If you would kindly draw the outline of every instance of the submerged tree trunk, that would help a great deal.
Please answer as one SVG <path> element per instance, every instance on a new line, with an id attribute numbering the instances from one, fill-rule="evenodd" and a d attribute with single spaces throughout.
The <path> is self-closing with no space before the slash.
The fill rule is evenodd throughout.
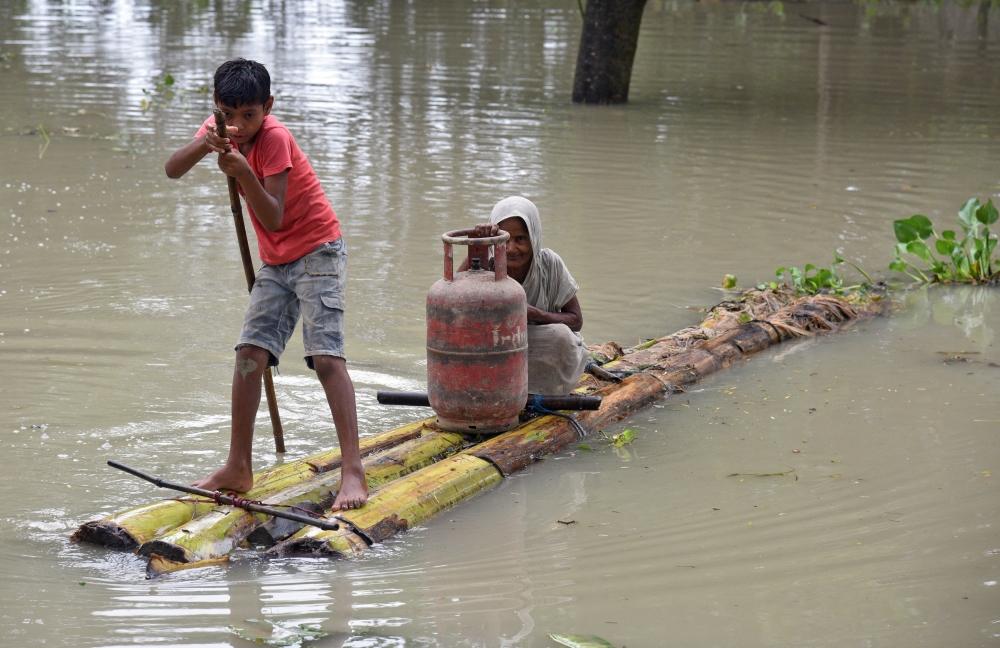
<path id="1" fill-rule="evenodd" d="M 587 0 L 576 67 L 572 99 L 576 103 L 609 104 L 627 102 L 632 69 L 643 11 L 646 0 Z"/>

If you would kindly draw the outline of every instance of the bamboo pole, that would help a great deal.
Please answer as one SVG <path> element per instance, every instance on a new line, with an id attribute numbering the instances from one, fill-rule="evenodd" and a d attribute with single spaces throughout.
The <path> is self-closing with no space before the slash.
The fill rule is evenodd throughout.
<path id="1" fill-rule="evenodd" d="M 340 527 L 334 522 L 330 522 L 325 519 L 293 512 L 284 511 L 256 501 L 225 493 L 176 483 L 151 475 L 137 469 L 109 459 L 107 464 L 160 487 L 187 493 L 202 497 L 219 505 L 235 507 L 248 512 L 275 517 L 304 524 L 314 525 L 325 530 L 335 530 Z"/>
<path id="2" fill-rule="evenodd" d="M 231 211 L 233 216 L 237 240 L 248 290 L 252 291 L 255 279 L 255 275 L 248 241 L 236 179 L 227 175 L 227 182 Z M 284 454 L 286 451 L 283 436 L 283 430 L 278 409 L 271 367 L 267 366 L 263 374 L 263 382 L 268 406 L 276 452 Z M 228 133 L 224 116 L 221 110 L 215 108 L 214 113 L 218 137 L 228 138 Z"/>

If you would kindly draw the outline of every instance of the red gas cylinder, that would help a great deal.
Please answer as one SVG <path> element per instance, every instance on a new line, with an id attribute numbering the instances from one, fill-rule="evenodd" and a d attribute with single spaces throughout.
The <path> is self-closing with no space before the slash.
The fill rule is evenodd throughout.
<path id="1" fill-rule="evenodd" d="M 444 276 L 431 287 L 427 297 L 427 370 L 429 403 L 437 415 L 439 427 L 452 431 L 483 433 L 500 432 L 516 425 L 527 400 L 527 311 L 525 294 L 519 283 L 507 276 L 506 251 L 507 232 L 485 238 L 468 238 L 475 230 L 468 229 L 444 233 Z M 453 267 L 453 245 L 494 246 L 494 267 L 492 271 L 481 268 L 482 259 L 470 253 L 470 269 L 455 274 Z"/>

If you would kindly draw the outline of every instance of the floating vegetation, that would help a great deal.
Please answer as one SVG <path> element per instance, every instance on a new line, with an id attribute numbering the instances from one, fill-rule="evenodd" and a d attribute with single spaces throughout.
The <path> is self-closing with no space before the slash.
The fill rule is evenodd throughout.
<path id="1" fill-rule="evenodd" d="M 636 431 L 632 428 L 626 428 L 621 432 L 612 436 L 610 440 L 613 445 L 618 448 L 628 445 L 634 442 L 637 436 Z"/>
<path id="2" fill-rule="evenodd" d="M 790 469 L 785 471 L 773 472 L 741 473 L 742 472 L 731 473 L 726 476 L 728 477 L 756 477 L 760 478 L 793 476 L 797 482 L 798 478 L 795 469 Z"/>
<path id="3" fill-rule="evenodd" d="M 302 648 L 309 643 L 326 637 L 329 633 L 317 625 L 305 624 L 280 623 L 267 620 L 248 619 L 247 622 L 257 627 L 251 629 L 247 629 L 229 625 L 228 629 L 235 635 L 240 638 L 258 645 L 282 647 L 287 648 Z"/>
<path id="4" fill-rule="evenodd" d="M 573 648 L 614 648 L 613 644 L 598 636 L 593 635 L 560 634 L 554 633 L 550 633 L 549 638 L 561 645 Z"/>
<path id="5" fill-rule="evenodd" d="M 1000 368 L 1000 363 L 990 361 L 986 361 L 971 356 L 979 356 L 981 352 L 975 351 L 961 351 L 957 352 L 937 351 L 938 354 L 944 356 L 943 363 L 947 365 L 960 364 L 982 364 L 989 367 L 996 368 Z"/>
<path id="6" fill-rule="evenodd" d="M 146 112 L 157 104 L 168 103 L 174 98 L 175 94 L 174 90 L 175 80 L 171 74 L 167 73 L 155 81 L 153 90 L 151 91 L 145 88 L 141 89 L 144 96 L 140 103 L 140 107 L 143 112 Z"/>
<path id="7" fill-rule="evenodd" d="M 828 267 L 822 267 L 809 263 L 801 268 L 794 266 L 781 266 L 776 269 L 775 275 L 778 280 L 763 284 L 758 284 L 757 289 L 762 290 L 768 288 L 775 290 L 782 286 L 789 288 L 801 295 L 814 295 L 822 293 L 829 293 L 843 295 L 869 287 L 875 283 L 868 273 L 855 263 L 846 260 L 836 253 L 832 264 Z M 844 286 L 846 282 L 837 270 L 837 266 L 845 263 L 852 266 L 867 279 L 865 283 Z"/>
<path id="8" fill-rule="evenodd" d="M 39 146 L 38 158 L 42 159 L 51 141 L 50 135 L 44 125 L 45 124 L 39 124 L 36 129 L 36 132 L 42 140 Z"/>
<path id="9" fill-rule="evenodd" d="M 995 281 L 1000 277 L 1000 257 L 994 262 L 993 253 L 997 247 L 997 238 L 989 229 L 1000 217 L 1000 213 L 990 199 L 984 204 L 976 197 L 968 199 L 957 214 L 963 235 L 960 239 L 956 230 L 936 231 L 931 220 L 922 214 L 916 214 L 908 218 L 894 221 L 893 226 L 897 241 L 895 258 L 889 265 L 890 269 L 905 274 L 919 283 L 970 283 L 974 284 Z"/>
<path id="10" fill-rule="evenodd" d="M 919 284 L 948 283 L 982 284 L 1000 282 L 1000 255 L 993 257 L 998 245 L 998 237 L 989 228 L 1000 219 L 1000 213 L 990 198 L 984 203 L 974 197 L 967 200 L 957 213 L 962 235 L 955 230 L 936 231 L 932 222 L 927 216 L 920 214 L 893 221 L 893 229 L 897 241 L 894 260 L 889 264 L 889 269 L 906 275 Z M 835 253 L 833 263 L 827 268 L 808 263 L 803 266 L 780 266 L 775 271 L 776 280 L 756 285 L 758 291 L 789 289 L 800 295 L 832 294 L 849 297 L 868 292 L 877 286 L 876 281 L 860 266 Z M 850 265 L 865 278 L 863 282 L 847 286 L 837 267 L 843 264 Z M 735 288 L 735 276 L 726 274 L 722 283 L 723 288 Z M 750 321 L 745 313 L 741 313 L 741 324 Z"/>
<path id="11" fill-rule="evenodd" d="M 186 90 L 178 86 L 175 78 L 169 73 L 164 73 L 163 76 L 155 79 L 152 90 L 142 88 L 143 97 L 140 102 L 140 108 L 144 113 L 150 110 L 167 104 L 173 101 L 178 94 L 184 93 L 200 95 L 210 94 L 211 88 L 207 85 L 203 84 L 191 90 Z"/>

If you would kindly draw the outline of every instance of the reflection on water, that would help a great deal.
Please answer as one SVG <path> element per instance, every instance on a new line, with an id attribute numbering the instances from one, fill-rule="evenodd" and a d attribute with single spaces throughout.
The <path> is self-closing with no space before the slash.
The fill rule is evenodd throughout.
<path id="1" fill-rule="evenodd" d="M 1000 637 L 996 482 L 1000 423 L 996 288 L 939 288 L 907 292 L 895 316 L 763 354 L 629 420 L 640 439 L 620 455 L 598 438 L 551 459 L 354 562 L 236 558 L 232 565 L 146 581 L 138 558 L 67 543 L 77 523 L 167 494 L 104 466 L 109 457 L 179 480 L 191 479 L 219 463 L 226 446 L 232 352 L 245 294 L 223 180 L 209 161 L 178 182 L 162 177 L 164 156 L 191 135 L 211 107 L 206 85 L 219 62 L 237 54 L 265 61 L 273 73 L 276 110 L 311 158 L 344 225 L 350 253 L 347 345 L 364 435 L 427 413 L 376 405 L 377 389 L 420 390 L 424 381 L 424 297 L 441 270 L 439 233 L 483 220 L 497 198 L 523 192 L 541 206 L 546 242 L 566 260 L 580 284 L 587 340 L 631 343 L 687 326 L 722 295 L 712 287 L 728 272 L 747 285 L 770 278 L 776 265 L 826 264 L 835 250 L 881 277 L 892 253 L 891 219 L 919 212 L 948 224 L 967 196 L 997 196 L 998 16 L 986 4 L 650 2 L 645 14 L 628 107 L 586 108 L 568 102 L 580 23 L 577 6 L 493 2 L 337 3 L 13 0 L 0 6 L 0 346 L 4 452 L 1 619 L 17 645 L 242 646 L 253 636 L 293 644 L 315 625 L 328 635 L 315 646 L 549 646 L 548 632 L 598 634 L 618 645 L 991 645 Z M 293 338 L 275 381 L 291 458 L 327 448 L 334 438 L 325 401 Z M 259 467 L 276 461 L 264 416 L 254 459 Z"/>

